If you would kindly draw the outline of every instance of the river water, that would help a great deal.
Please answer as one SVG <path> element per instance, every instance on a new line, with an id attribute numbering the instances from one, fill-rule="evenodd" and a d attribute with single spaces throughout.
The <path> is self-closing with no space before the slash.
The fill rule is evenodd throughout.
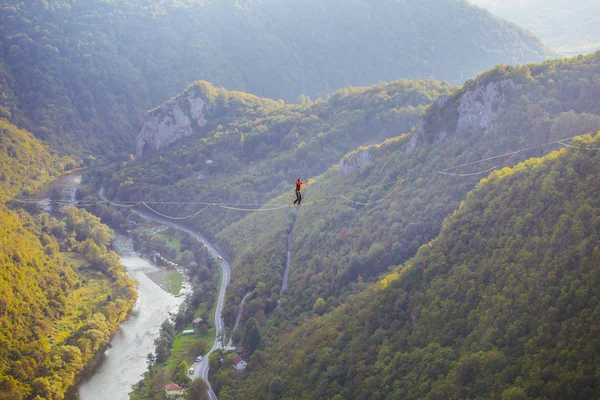
<path id="1" fill-rule="evenodd" d="M 176 312 L 184 297 L 172 295 L 164 290 L 147 276 L 157 273 L 159 269 L 133 251 L 131 238 L 123 236 L 117 236 L 114 245 L 121 258 L 121 263 L 125 266 L 130 277 L 139 283 L 138 298 L 130 318 L 121 325 L 112 340 L 110 348 L 103 354 L 101 361 L 93 376 L 79 385 L 77 394 L 70 396 L 69 400 L 126 400 L 133 385 L 140 381 L 143 373 L 147 370 L 146 357 L 148 353 L 154 352 L 154 341 L 158 334 L 161 325 L 168 317 L 170 312 Z"/>
<path id="2" fill-rule="evenodd" d="M 190 287 L 186 282 L 179 297 L 166 291 L 149 277 L 160 275 L 161 269 L 139 256 L 133 249 L 132 241 L 128 236 L 117 235 L 113 244 L 116 252 L 120 255 L 122 264 L 131 278 L 138 282 L 138 299 L 129 318 L 121 324 L 111 341 L 109 347 L 101 357 L 99 364 L 89 377 L 70 389 L 66 396 L 66 400 L 127 400 L 133 385 L 140 381 L 143 373 L 147 370 L 146 358 L 148 353 L 154 352 L 154 341 L 158 336 L 161 324 L 169 317 L 169 313 L 176 313 Z M 61 205 L 76 205 L 75 193 L 81 182 L 81 172 L 63 175 L 45 186 L 41 192 L 39 205 L 46 211 L 51 212 L 55 205 L 51 203 L 50 198 L 61 200 Z"/>

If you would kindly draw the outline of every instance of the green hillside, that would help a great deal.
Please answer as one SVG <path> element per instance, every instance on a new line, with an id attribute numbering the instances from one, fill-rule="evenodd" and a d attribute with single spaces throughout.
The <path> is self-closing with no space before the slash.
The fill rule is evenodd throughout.
<path id="1" fill-rule="evenodd" d="M 79 160 L 67 156 L 59 158 L 29 132 L 19 129 L 5 120 L 0 120 L 0 218 L 0 344 L 0 399 L 12 400 L 31 399 L 62 400 L 67 389 L 73 383 L 74 378 L 107 342 L 120 320 L 125 316 L 135 301 L 136 296 L 132 281 L 125 277 L 117 255 L 107 250 L 114 234 L 95 217 L 85 211 L 72 208 L 66 209 L 63 220 L 36 211 L 35 207 L 18 202 L 6 201 L 18 195 L 29 197 L 46 182 L 56 177 L 65 170 L 77 167 Z"/>
<path id="2" fill-rule="evenodd" d="M 538 39 L 521 29 L 463 1 L 443 0 L 414 2 L 380 1 L 342 1 L 184 0 L 121 1 L 39 0 L 35 1 L 7 0 L 0 7 L 0 116 L 30 131 L 64 153 L 109 158 L 131 152 L 133 137 L 146 110 L 161 104 L 195 80 L 204 79 L 229 89 L 236 89 L 290 102 L 302 94 L 316 98 L 348 85 L 366 85 L 403 78 L 419 79 L 430 78 L 459 82 L 499 63 L 515 64 L 542 60 L 550 54 Z"/>
<path id="3" fill-rule="evenodd" d="M 108 197 L 132 201 L 140 199 L 198 202 L 215 201 L 231 203 L 262 203 L 279 194 L 288 191 L 298 176 L 309 177 L 322 173 L 347 152 L 364 143 L 375 143 L 410 130 L 418 120 L 425 107 L 441 95 L 451 94 L 452 85 L 432 81 L 398 81 L 364 88 L 347 88 L 334 93 L 328 100 L 300 105 L 286 105 L 243 93 L 217 89 L 205 82 L 197 82 L 174 100 L 187 99 L 191 93 L 207 100 L 207 124 L 190 137 L 183 139 L 152 157 L 128 163 L 124 169 L 118 166 L 105 174 L 104 186 Z M 191 219 L 190 223 L 202 226 L 206 234 L 214 235 L 245 215 L 213 207 L 210 211 Z M 177 216 L 191 215 L 205 206 L 172 204 L 157 207 L 161 212 Z M 150 114 L 162 113 L 160 108 Z"/>
<path id="4" fill-rule="evenodd" d="M 0 198 L 11 197 L 20 193 L 29 193 L 34 192 L 46 182 L 54 178 L 64 171 L 72 169 L 78 165 L 78 161 L 71 157 L 64 157 L 60 158 L 50 151 L 47 145 L 43 144 L 30 133 L 18 128 L 4 119 L 0 119 L 0 176 Z"/>
<path id="5" fill-rule="evenodd" d="M 378 390 L 377 398 L 397 398 L 398 394 L 413 398 L 426 397 L 438 378 L 437 368 L 426 377 L 414 376 L 415 383 L 394 383 L 394 369 L 373 369 L 372 364 L 381 357 L 378 367 L 392 362 L 369 346 L 387 343 L 382 352 L 408 345 L 406 340 L 384 341 L 390 329 L 404 329 L 400 323 L 385 326 L 381 320 L 368 320 L 360 309 L 385 309 L 384 317 L 396 301 L 389 297 L 374 306 L 373 293 L 381 276 L 413 257 L 419 248 L 439 235 L 443 220 L 453 213 L 486 174 L 562 147 L 555 140 L 600 130 L 600 111 L 597 100 L 600 52 L 587 56 L 516 67 L 499 66 L 475 78 L 452 93 L 432 82 L 399 82 L 337 92 L 327 100 L 295 106 L 265 102 L 252 96 L 218 90 L 214 98 L 231 99 L 234 118 L 228 118 L 226 102 L 208 107 L 219 115 L 197 132 L 197 136 L 186 138 L 148 158 L 124 164 L 106 174 L 103 183 L 112 197 L 123 200 L 150 199 L 154 201 L 212 202 L 219 203 L 184 223 L 212 236 L 232 260 L 232 281 L 227 293 L 226 323 L 232 327 L 241 297 L 250 292 L 242 323 L 254 317 L 262 328 L 263 341 L 250 360 L 249 380 L 231 373 L 228 367 L 220 371 L 211 369 L 211 382 L 221 397 L 245 398 L 247 386 L 250 398 L 284 398 L 276 373 L 280 373 L 289 398 L 319 398 L 335 396 L 369 398 Z M 346 323 L 323 322 L 332 326 L 311 338 L 314 313 L 331 319 L 343 313 L 356 320 L 357 330 L 344 335 Z M 297 177 L 312 177 L 306 190 L 303 208 L 282 207 L 293 200 L 292 181 Z M 204 205 L 153 205 L 162 212 L 179 217 L 204 209 Z M 288 287 L 282 290 L 288 238 L 293 226 L 293 237 Z M 275 210 L 255 213 L 222 208 L 223 203 L 235 203 L 234 208 L 251 209 L 266 202 Z M 472 389 L 467 378 L 457 398 L 477 397 L 483 384 Z M 429 107 L 416 106 L 415 97 L 423 100 L 434 93 L 442 96 Z M 446 374 L 462 354 L 455 347 L 444 370 Z M 215 91 L 208 83 L 198 82 L 188 90 Z M 422 369 L 431 358 L 422 348 L 409 361 L 423 356 Z M 530 393 L 530 389 L 510 374 L 511 383 Z M 510 354 L 500 354 L 502 368 L 511 364 Z M 256 112 L 260 103 L 272 107 L 266 115 Z M 456 386 L 440 387 L 441 399 Z M 513 387 L 504 396 L 519 395 L 521 389 Z M 441 354 L 446 354 L 447 342 L 431 342 L 440 344 Z M 508 386 L 497 385 L 498 399 Z M 111 209 L 101 205 L 100 211 L 111 215 Z M 507 156 L 478 162 L 503 153 Z M 245 153 L 247 143 L 252 143 L 251 152 Z M 344 353 L 357 354 L 354 358 L 345 358 Z M 268 395 L 269 387 L 280 395 Z M 427 350 L 437 354 L 437 346 Z M 362 347 L 371 349 L 365 356 Z M 368 329 L 368 335 L 358 331 Z"/>
<path id="6" fill-rule="evenodd" d="M 369 280 L 375 280 L 391 266 L 402 263 L 415 254 L 418 248 L 438 235 L 443 219 L 456 209 L 467 193 L 489 171 L 549 152 L 561 145 L 545 146 L 447 172 L 473 176 L 447 176 L 436 172 L 450 167 L 600 129 L 600 110 L 596 101 L 600 52 L 590 56 L 516 68 L 500 67 L 466 83 L 464 87 L 428 108 L 414 132 L 378 146 L 373 146 L 348 154 L 342 162 L 314 180 L 305 190 L 305 202 L 356 191 L 352 195 L 302 207 L 297 216 L 291 209 L 251 215 L 223 230 L 217 237 L 221 245 L 233 255 L 233 279 L 230 297 L 229 317 L 233 319 L 240 297 L 252 289 L 261 302 L 260 310 L 268 310 L 268 300 L 278 298 L 286 260 L 287 234 L 296 219 L 289 285 L 281 298 L 282 314 L 288 317 L 310 312 L 317 299 L 322 298 L 333 308 L 349 294 L 360 291 Z M 366 191 L 361 189 L 407 178 L 418 177 L 396 185 L 389 185 Z M 289 188 L 284 197 L 275 199 L 274 203 L 288 202 L 294 196 Z M 483 119 L 494 117 L 487 129 L 477 125 Z M 501 90 L 501 82 L 509 81 L 514 85 Z M 497 97 L 484 98 L 488 92 L 498 93 Z M 375 203 L 365 207 L 359 203 Z M 465 125 L 471 120 L 475 125 Z"/>
<path id="7" fill-rule="evenodd" d="M 189 137 L 152 157 L 114 169 L 103 182 L 109 197 L 130 200 L 233 203 L 251 209 L 267 201 L 278 207 L 293 201 L 292 183 L 296 177 L 315 177 L 305 191 L 306 202 L 336 195 L 334 200 L 307 205 L 298 211 L 288 208 L 254 214 L 215 206 L 184 222 L 215 238 L 221 249 L 232 256 L 234 277 L 228 293 L 227 322 L 232 325 L 240 298 L 248 291 L 254 291 L 256 315 L 269 314 L 280 299 L 280 314 L 290 319 L 311 311 L 317 299 L 324 298 L 328 310 L 393 266 L 405 262 L 422 245 L 438 235 L 443 219 L 455 210 L 468 191 L 490 170 L 550 152 L 561 145 L 544 146 L 507 157 L 448 171 L 473 176 L 446 176 L 434 171 L 600 129 L 600 109 L 596 100 L 600 52 L 588 56 L 517 67 L 500 66 L 470 81 L 448 96 L 448 88 L 431 82 L 399 82 L 337 92 L 326 101 L 293 106 L 261 102 L 258 98 L 234 92 L 218 92 L 232 101 L 236 118 L 227 118 L 228 112 L 210 122 L 198 138 Z M 190 205 L 154 205 L 160 212 L 182 218 L 204 209 L 204 204 Z M 280 294 L 285 265 L 288 234 L 295 223 L 289 286 Z M 98 213 L 121 223 L 124 216 L 116 209 L 99 206 Z M 363 188 L 416 175 L 420 178 L 363 192 Z M 342 155 L 360 143 L 376 143 L 386 137 L 393 138 L 380 145 L 373 145 Z M 275 109 L 267 114 L 256 113 L 256 104 L 267 104 Z M 197 83 L 188 90 L 215 90 L 205 83 Z M 444 94 L 419 117 L 425 102 Z M 357 191 L 345 199 L 337 195 Z M 245 117 L 244 107 L 252 111 Z"/>
<path id="8" fill-rule="evenodd" d="M 598 269 L 600 258 L 600 153 L 585 149 L 600 147 L 597 134 L 594 140 L 589 136 L 572 144 L 583 149 L 566 149 L 495 172 L 479 183 L 456 212 L 445 221 L 439 237 L 420 248 L 416 256 L 326 315 L 305 320 L 298 328 L 285 328 L 250 359 L 249 372 L 245 375 L 226 373 L 221 383 L 228 386 L 222 395 L 240 398 L 418 399 L 590 399 L 600 397 L 600 376 L 597 369 L 600 346 L 600 275 Z"/>
<path id="9" fill-rule="evenodd" d="M 132 281 L 125 276 L 117 255 L 107 250 L 113 233 L 96 218 L 83 210 L 68 209 L 64 222 L 46 214 L 32 215 L 22 211 L 13 211 L 0 203 L 0 342 L 4 344 L 0 349 L 0 398 L 10 400 L 41 398 L 49 400 L 62 400 L 67 389 L 73 382 L 75 376 L 98 351 L 104 347 L 120 321 L 125 316 L 135 301 L 136 296 Z"/>

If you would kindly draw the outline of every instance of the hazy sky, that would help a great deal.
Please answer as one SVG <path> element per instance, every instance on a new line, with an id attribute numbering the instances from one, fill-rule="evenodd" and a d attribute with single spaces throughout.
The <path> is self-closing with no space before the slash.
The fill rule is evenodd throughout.
<path id="1" fill-rule="evenodd" d="M 514 22 L 535 33 L 551 48 L 560 53 L 567 54 L 588 53 L 600 48 L 600 0 L 468 0 L 473 4 L 479 5 L 504 18 Z"/>

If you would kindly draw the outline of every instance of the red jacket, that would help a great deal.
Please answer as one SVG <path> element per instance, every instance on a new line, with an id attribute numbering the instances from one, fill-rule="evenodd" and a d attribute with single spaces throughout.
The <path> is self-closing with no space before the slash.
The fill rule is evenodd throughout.
<path id="1" fill-rule="evenodd" d="M 301 191 L 302 184 L 306 182 L 298 181 L 296 183 L 296 191 Z"/>

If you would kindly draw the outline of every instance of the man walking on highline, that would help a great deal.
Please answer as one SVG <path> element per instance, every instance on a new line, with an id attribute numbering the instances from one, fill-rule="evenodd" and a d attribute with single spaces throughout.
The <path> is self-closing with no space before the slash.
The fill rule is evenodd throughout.
<path id="1" fill-rule="evenodd" d="M 306 181 L 301 181 L 301 179 L 299 177 L 296 182 L 296 199 L 293 204 L 299 206 L 301 205 L 302 197 L 301 191 L 303 183 L 304 184 L 308 182 Z"/>

